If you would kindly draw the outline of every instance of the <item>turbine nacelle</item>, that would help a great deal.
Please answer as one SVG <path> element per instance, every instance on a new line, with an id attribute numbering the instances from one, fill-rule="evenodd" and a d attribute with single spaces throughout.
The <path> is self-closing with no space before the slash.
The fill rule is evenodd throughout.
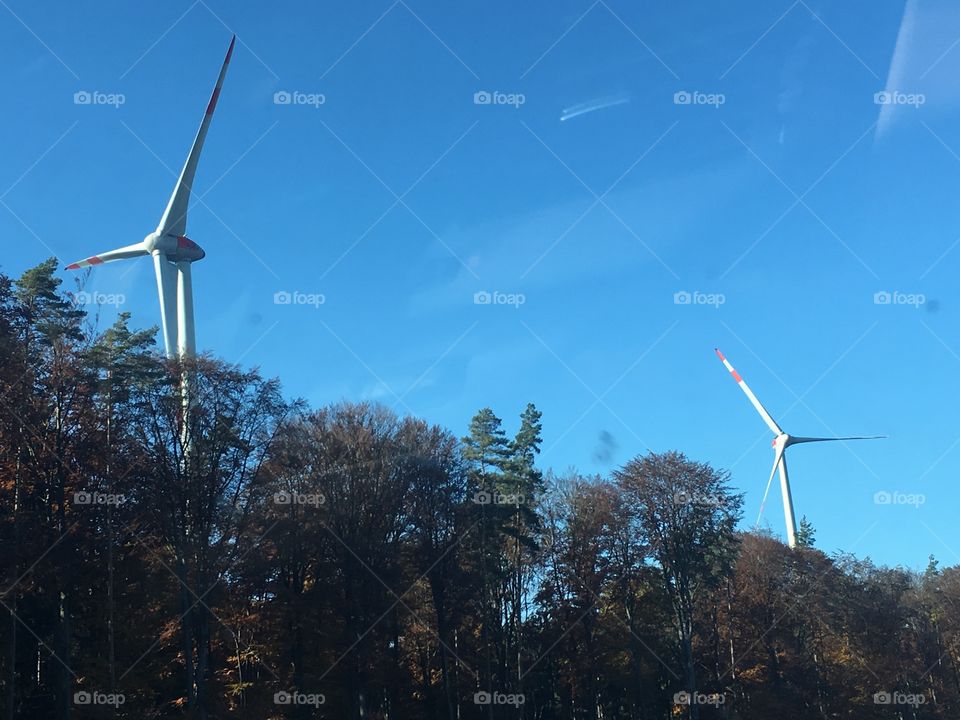
<path id="1" fill-rule="evenodd" d="M 149 254 L 161 254 L 169 261 L 174 263 L 184 261 L 193 262 L 205 258 L 205 252 L 197 243 L 183 235 L 178 236 L 170 233 L 164 234 L 153 232 L 144 237 L 143 245 Z"/>

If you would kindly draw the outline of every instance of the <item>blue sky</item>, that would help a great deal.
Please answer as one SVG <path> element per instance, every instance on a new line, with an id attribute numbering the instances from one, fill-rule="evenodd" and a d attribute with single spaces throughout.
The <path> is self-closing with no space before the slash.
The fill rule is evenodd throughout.
<path id="1" fill-rule="evenodd" d="M 948 564 L 960 562 L 955 532 L 960 434 L 953 402 L 960 392 L 957 273 L 960 268 L 960 127 L 957 123 L 960 13 L 941 0 L 877 3 L 749 2 L 686 5 L 582 0 L 534 5 L 500 2 L 442 3 L 428 0 L 243 6 L 222 2 L 60 4 L 58 11 L 21 0 L 4 0 L 0 9 L 3 158 L 0 174 L 0 225 L 6 273 L 16 275 L 54 253 L 65 263 L 139 240 L 156 226 L 199 122 L 232 31 L 239 39 L 198 173 L 187 233 L 208 251 L 195 270 L 198 345 L 282 379 L 288 393 L 318 405 L 341 399 L 375 399 L 463 433 L 474 411 L 489 404 L 512 431 L 526 401 L 544 411 L 544 467 L 604 473 L 640 452 L 673 448 L 730 470 L 754 522 L 772 459 L 768 431 L 712 353 L 719 345 L 786 431 L 801 435 L 888 434 L 886 441 L 793 447 L 789 454 L 796 513 L 812 519 L 824 550 L 844 549 L 888 563 L 921 568 L 931 551 Z M 95 269 L 86 289 L 121 295 L 140 326 L 159 322 L 152 268 L 146 259 Z M 880 491 L 923 494 L 923 504 L 875 504 Z M 774 485 L 763 521 L 782 534 L 779 489 Z M 277 292 L 323 295 L 323 305 L 274 303 Z M 523 304 L 475 304 L 474 294 L 483 291 L 522 298 Z M 122 104 L 74 104 L 77 92 L 122 96 Z M 875 304 L 877 292 L 899 293 L 891 304 Z M 301 103 L 276 104 L 282 92 L 297 93 Z M 100 311 L 103 326 L 116 315 L 109 305 Z M 684 291 L 696 302 L 676 304 Z"/>

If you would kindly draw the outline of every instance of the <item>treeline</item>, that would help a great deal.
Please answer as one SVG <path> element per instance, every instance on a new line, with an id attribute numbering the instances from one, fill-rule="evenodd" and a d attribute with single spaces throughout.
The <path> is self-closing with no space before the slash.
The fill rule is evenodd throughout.
<path id="1" fill-rule="evenodd" d="M 0 274 L 0 692 L 3 720 L 83 718 L 309 718 L 417 720 L 637 720 L 679 718 L 960 718 L 960 572 L 933 562 L 922 575 L 818 551 L 808 523 L 794 551 L 768 535 L 738 531 L 743 498 L 731 488 L 728 474 L 674 452 L 639 456 L 606 477 L 543 474 L 536 461 L 541 441 L 541 413 L 528 404 L 511 434 L 489 408 L 476 413 L 463 436 L 375 405 L 345 403 L 317 409 L 285 399 L 277 382 L 206 356 L 183 368 L 157 354 L 152 331 L 134 330 L 125 314 L 101 333 L 60 286 L 52 259 L 14 281 Z M 181 379 L 189 376 L 192 402 L 186 418 L 180 392 Z"/>

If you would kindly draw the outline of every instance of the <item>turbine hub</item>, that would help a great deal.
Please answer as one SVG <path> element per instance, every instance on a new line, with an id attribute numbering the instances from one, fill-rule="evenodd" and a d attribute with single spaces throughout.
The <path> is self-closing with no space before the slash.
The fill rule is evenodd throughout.
<path id="1" fill-rule="evenodd" d="M 772 447 L 775 449 L 781 446 L 785 447 L 790 444 L 791 437 L 786 433 L 782 433 L 773 439 L 771 443 Z"/>
<path id="2" fill-rule="evenodd" d="M 160 243 L 161 237 L 157 232 L 150 232 L 144 239 L 143 243 L 148 252 L 153 253 Z"/>

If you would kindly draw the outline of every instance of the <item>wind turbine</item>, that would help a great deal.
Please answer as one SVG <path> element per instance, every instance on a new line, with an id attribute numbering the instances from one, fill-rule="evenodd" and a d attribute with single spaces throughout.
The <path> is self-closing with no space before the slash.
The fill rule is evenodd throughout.
<path id="1" fill-rule="evenodd" d="M 885 436 L 815 437 L 805 437 L 791 436 L 783 431 L 763 406 L 740 375 L 725 357 L 719 349 L 715 348 L 716 354 L 775 436 L 772 443 L 775 453 L 773 467 L 766 488 L 761 506 L 761 513 L 774 476 L 779 469 L 780 480 L 788 543 L 790 548 L 795 548 L 797 531 L 791 492 L 789 483 L 785 453 L 787 447 L 802 443 L 878 439 Z"/>
<path id="2" fill-rule="evenodd" d="M 215 109 L 235 43 L 233 36 L 198 132 L 166 208 L 155 231 L 148 234 L 142 242 L 105 252 L 68 265 L 66 269 L 73 270 L 146 255 L 152 255 L 157 283 L 166 356 L 173 358 L 176 353 L 182 358 L 195 355 L 196 350 L 191 269 L 192 263 L 205 258 L 205 252 L 198 244 L 186 237 L 186 220 L 191 190 L 204 141 Z"/>

